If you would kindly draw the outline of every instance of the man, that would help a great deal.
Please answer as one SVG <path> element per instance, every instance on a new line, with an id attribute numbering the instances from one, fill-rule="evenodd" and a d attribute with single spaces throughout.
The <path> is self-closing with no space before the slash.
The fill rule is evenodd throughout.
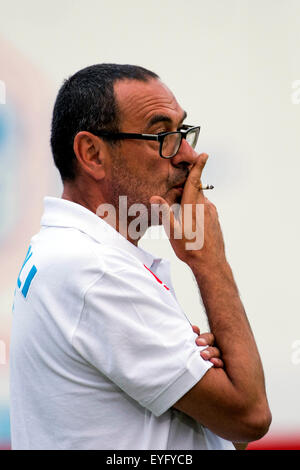
<path id="1" fill-rule="evenodd" d="M 102 64 L 83 69 L 65 81 L 58 94 L 53 113 L 51 144 L 55 162 L 64 183 L 62 199 L 46 198 L 41 230 L 32 240 L 18 279 L 14 305 L 11 351 L 11 419 L 13 448 L 68 449 L 233 449 L 231 441 L 246 442 L 260 438 L 267 432 L 271 419 L 265 391 L 263 371 L 257 348 L 224 251 L 224 244 L 215 206 L 202 194 L 200 178 L 207 159 L 207 154 L 197 155 L 194 149 L 200 128 L 183 125 L 186 114 L 170 91 L 154 73 L 137 66 Z M 221 352 L 225 367 L 213 367 L 213 362 L 205 361 L 195 342 L 196 328 L 192 328 L 176 299 L 171 283 L 168 261 L 156 257 L 138 247 L 137 230 L 131 230 L 135 204 L 142 205 L 140 224 L 143 228 L 145 219 L 150 225 L 158 203 L 160 209 L 159 222 L 169 226 L 170 241 L 177 256 L 191 268 L 198 284 L 213 335 Z M 204 230 L 204 245 L 188 250 L 189 232 Z M 191 208 L 191 217 L 176 216 L 172 209 L 174 203 Z M 204 223 L 199 224 L 197 207 L 204 207 Z M 218 353 L 214 350 L 207 354 L 218 364 Z M 111 206 L 116 212 L 116 217 L 108 217 Z M 124 216 L 123 200 L 125 196 L 128 210 Z"/>

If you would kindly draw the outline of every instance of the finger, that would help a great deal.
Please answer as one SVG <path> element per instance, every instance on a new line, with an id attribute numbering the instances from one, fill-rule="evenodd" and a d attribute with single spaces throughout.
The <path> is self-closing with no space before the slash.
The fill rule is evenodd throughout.
<path id="1" fill-rule="evenodd" d="M 207 345 L 212 346 L 214 343 L 214 335 L 211 333 L 202 333 L 204 334 L 200 334 L 198 338 L 196 339 L 196 343 L 200 346 Z"/>
<path id="2" fill-rule="evenodd" d="M 214 366 L 214 367 L 219 368 L 224 368 L 224 361 L 223 363 L 222 359 L 218 358 L 211 358 L 210 361 Z"/>
<path id="3" fill-rule="evenodd" d="M 219 358 L 221 354 L 220 353 L 219 349 L 215 347 L 209 347 L 204 350 L 200 352 L 200 353 L 204 360 L 209 360 L 213 358 Z"/>
<path id="4" fill-rule="evenodd" d="M 194 332 L 198 335 L 200 335 L 200 331 L 199 327 L 195 325 L 191 325 Z"/>
<path id="5" fill-rule="evenodd" d="M 169 205 L 162 197 L 158 196 L 152 196 L 149 201 L 152 207 L 150 208 L 155 212 L 156 212 L 160 219 L 161 216 L 160 224 L 162 222 L 166 233 L 169 239 L 170 239 L 172 234 L 174 234 L 174 214 Z"/>
<path id="6" fill-rule="evenodd" d="M 187 180 L 185 184 L 181 204 L 190 204 L 198 202 L 204 203 L 204 198 L 203 191 L 199 188 L 201 188 L 201 178 L 202 172 L 208 158 L 208 154 L 202 153 L 198 157 L 189 174 Z"/>

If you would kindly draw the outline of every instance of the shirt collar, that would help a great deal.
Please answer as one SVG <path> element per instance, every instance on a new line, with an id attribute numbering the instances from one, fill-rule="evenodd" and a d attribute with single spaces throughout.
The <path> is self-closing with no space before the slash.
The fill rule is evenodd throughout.
<path id="1" fill-rule="evenodd" d="M 154 261 L 159 262 L 163 259 L 155 257 L 150 253 L 141 248 L 134 245 L 125 238 L 110 225 L 90 210 L 81 205 L 64 199 L 52 197 L 44 197 L 44 212 L 41 221 L 41 226 L 50 226 L 75 228 L 85 233 L 98 242 L 113 246 L 117 246 L 125 251 L 130 253 L 137 258 L 144 264 L 151 268 Z"/>

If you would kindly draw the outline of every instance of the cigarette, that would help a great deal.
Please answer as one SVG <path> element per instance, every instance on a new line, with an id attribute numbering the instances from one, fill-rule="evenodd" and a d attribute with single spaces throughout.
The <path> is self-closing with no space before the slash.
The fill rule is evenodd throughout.
<path id="1" fill-rule="evenodd" d="M 200 189 L 203 190 L 215 189 L 214 188 L 214 186 L 212 185 L 208 185 L 208 184 L 204 186 L 202 185 L 200 185 Z"/>

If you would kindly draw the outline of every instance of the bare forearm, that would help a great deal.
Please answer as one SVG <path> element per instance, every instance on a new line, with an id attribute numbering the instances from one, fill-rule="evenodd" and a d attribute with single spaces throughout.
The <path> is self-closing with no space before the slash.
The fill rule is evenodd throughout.
<path id="1" fill-rule="evenodd" d="M 211 368 L 195 386 L 173 406 L 184 412 L 226 439 L 241 441 L 255 440 L 263 436 L 267 431 L 271 421 L 271 415 L 268 406 L 265 391 L 263 370 L 255 341 L 235 284 L 231 269 L 226 260 L 224 242 L 216 207 L 206 198 L 201 190 L 201 174 L 207 160 L 207 154 L 201 154 L 191 169 L 183 191 L 181 207 L 192 209 L 192 217 L 176 217 L 167 202 L 161 197 L 151 198 L 151 204 L 160 203 L 164 214 L 163 221 L 170 221 L 170 235 L 170 241 L 177 257 L 189 265 L 197 280 L 207 314 L 211 330 L 221 351 L 226 370 Z M 204 235 L 202 247 L 191 249 L 190 234 L 194 233 L 195 227 Z M 204 217 L 198 217 L 201 212 L 196 210 L 202 204 Z"/>
<path id="2" fill-rule="evenodd" d="M 206 311 L 210 327 L 215 337 L 217 345 L 221 350 L 226 372 L 228 376 L 235 388 L 244 393 L 250 398 L 256 399 L 258 395 L 264 394 L 264 376 L 261 362 L 254 338 L 237 289 L 230 266 L 226 261 L 222 261 L 220 264 L 213 267 L 204 267 L 198 265 L 195 259 L 190 265 L 198 284 Z"/>

